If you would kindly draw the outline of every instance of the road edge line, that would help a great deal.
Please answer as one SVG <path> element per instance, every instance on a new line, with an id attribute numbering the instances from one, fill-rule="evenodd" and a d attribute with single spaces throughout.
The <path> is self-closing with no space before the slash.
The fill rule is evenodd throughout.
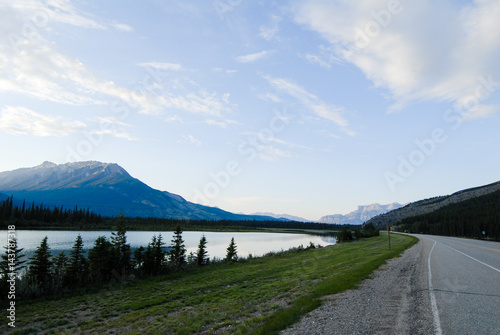
<path id="1" fill-rule="evenodd" d="M 442 335 L 442 331 L 440 321 L 439 313 L 432 283 L 431 260 L 431 256 L 435 246 L 438 242 L 434 240 L 434 244 L 431 249 L 428 258 L 428 278 L 429 292 L 431 303 L 431 307 L 433 315 L 435 332 L 436 335 Z"/>

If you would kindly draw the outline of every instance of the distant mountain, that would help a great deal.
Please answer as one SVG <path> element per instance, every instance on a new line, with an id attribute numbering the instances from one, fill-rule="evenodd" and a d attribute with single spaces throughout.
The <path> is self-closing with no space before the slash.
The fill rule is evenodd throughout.
<path id="1" fill-rule="evenodd" d="M 269 212 L 255 212 L 257 213 L 253 213 L 250 215 L 255 215 L 272 217 L 278 219 L 283 219 L 292 221 L 303 222 L 311 222 L 311 220 L 308 220 L 304 218 L 287 214 L 277 214 Z"/>
<path id="2" fill-rule="evenodd" d="M 385 205 L 381 205 L 376 203 L 377 204 L 365 205 L 360 205 L 357 210 L 351 212 L 345 215 L 339 214 L 329 215 L 321 217 L 319 221 L 320 223 L 341 224 L 361 224 L 372 218 L 376 216 L 402 207 L 403 205 L 396 203 L 389 204 Z"/>
<path id="3" fill-rule="evenodd" d="M 448 206 L 456 204 L 458 205 L 463 204 L 463 207 L 474 207 L 475 205 L 471 204 L 472 200 L 477 199 L 496 192 L 500 191 L 500 182 L 496 182 L 491 184 L 483 186 L 468 189 L 457 192 L 447 196 L 440 196 L 419 201 L 411 203 L 397 210 L 374 217 L 366 223 L 371 223 L 376 227 L 383 229 L 388 225 L 393 226 L 408 218 L 415 217 L 431 213 Z"/>
<path id="4" fill-rule="evenodd" d="M 106 216 L 117 216 L 121 210 L 125 216 L 136 217 L 153 217 L 204 220 L 276 220 L 270 217 L 234 214 L 217 208 L 195 204 L 187 201 L 179 195 L 154 189 L 133 177 L 119 165 L 92 161 L 57 165 L 49 162 L 30 168 L 24 168 L 0 173 L 0 193 L 9 196 L 13 195 L 16 200 L 24 199 L 28 202 L 43 203 L 44 206 L 63 206 L 67 208 L 87 208 L 94 213 Z"/>

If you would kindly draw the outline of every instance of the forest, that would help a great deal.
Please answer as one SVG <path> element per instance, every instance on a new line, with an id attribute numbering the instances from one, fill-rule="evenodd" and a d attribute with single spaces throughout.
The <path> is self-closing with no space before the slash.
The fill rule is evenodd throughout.
<path id="1" fill-rule="evenodd" d="M 496 191 L 488 194 L 443 207 L 433 212 L 404 219 L 397 224 L 397 230 L 412 233 L 421 233 L 437 235 L 474 238 L 479 239 L 486 239 L 500 241 L 500 191 Z"/>
<path id="2" fill-rule="evenodd" d="M 5 229 L 7 225 L 13 224 L 18 229 L 49 229 L 72 230 L 111 230 L 115 227 L 117 217 L 105 217 L 91 212 L 87 209 L 77 208 L 69 209 L 61 207 L 51 207 L 32 203 L 27 206 L 24 200 L 20 206 L 12 196 L 0 203 L 0 227 Z M 206 230 L 215 231 L 267 229 L 297 229 L 338 231 L 342 229 L 343 225 L 317 223 L 311 222 L 282 221 L 278 220 L 260 221 L 253 220 L 241 221 L 220 220 L 216 221 L 208 220 L 188 220 L 150 217 L 146 218 L 137 217 L 135 218 L 127 218 L 126 230 L 147 230 L 151 231 L 166 230 L 174 230 L 179 224 L 186 231 Z"/>

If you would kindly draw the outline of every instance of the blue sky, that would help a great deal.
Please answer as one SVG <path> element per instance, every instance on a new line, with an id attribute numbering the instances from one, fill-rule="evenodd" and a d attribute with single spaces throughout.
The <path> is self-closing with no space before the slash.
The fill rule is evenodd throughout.
<path id="1" fill-rule="evenodd" d="M 51 0 L 1 1 L 0 11 L 0 171 L 38 165 L 45 161 L 60 163 L 89 160 L 115 162 L 152 187 L 178 194 L 185 199 L 239 213 L 268 212 L 295 214 L 315 221 L 324 215 L 350 212 L 362 204 L 399 202 L 404 203 L 498 181 L 500 164 L 500 93 L 500 2 L 491 0 L 465 1 L 440 0 L 288 1 L 211 0 L 207 1 L 86 1 Z"/>

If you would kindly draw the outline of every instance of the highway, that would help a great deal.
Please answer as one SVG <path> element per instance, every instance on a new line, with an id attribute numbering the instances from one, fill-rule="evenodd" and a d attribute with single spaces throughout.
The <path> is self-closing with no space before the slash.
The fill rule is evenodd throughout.
<path id="1" fill-rule="evenodd" d="M 500 243 L 475 240 L 425 235 L 416 235 L 423 242 L 422 263 L 422 274 L 427 282 L 435 334 L 500 334 Z"/>

